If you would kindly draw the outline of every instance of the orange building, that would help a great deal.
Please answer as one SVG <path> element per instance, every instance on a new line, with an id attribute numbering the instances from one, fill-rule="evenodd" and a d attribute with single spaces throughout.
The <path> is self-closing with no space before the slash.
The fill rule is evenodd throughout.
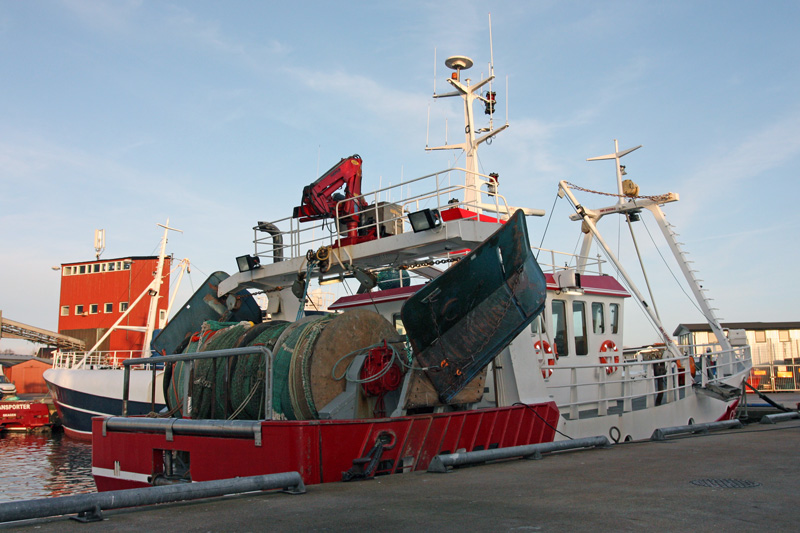
<path id="1" fill-rule="evenodd" d="M 46 394 L 48 391 L 46 384 L 42 376 L 44 372 L 52 366 L 50 362 L 34 359 L 33 359 L 14 365 L 5 369 L 5 376 L 16 386 L 18 394 Z"/>
<path id="2" fill-rule="evenodd" d="M 136 301 L 153 280 L 158 264 L 158 256 L 133 256 L 124 258 L 75 263 L 65 263 L 61 265 L 61 284 L 58 329 L 59 333 L 83 340 L 89 350 L 112 327 L 129 308 L 133 307 L 118 327 L 103 343 L 98 349 L 102 351 L 132 351 L 137 352 L 141 350 L 150 302 L 146 294 L 134 308 Z M 156 330 L 166 324 L 169 290 L 169 277 L 171 258 L 165 257 L 157 307 Z"/>

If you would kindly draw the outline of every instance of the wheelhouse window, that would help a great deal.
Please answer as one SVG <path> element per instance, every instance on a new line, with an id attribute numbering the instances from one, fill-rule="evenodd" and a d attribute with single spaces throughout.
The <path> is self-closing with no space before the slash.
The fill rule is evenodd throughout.
<path id="1" fill-rule="evenodd" d="M 613 303 L 609 305 L 610 317 L 610 326 L 612 334 L 617 334 L 619 331 L 619 304 Z"/>
<path id="2" fill-rule="evenodd" d="M 568 347 L 566 325 L 566 308 L 565 301 L 561 300 L 552 300 L 552 316 L 554 332 L 554 340 L 556 352 L 559 356 L 569 356 Z"/>
<path id="3" fill-rule="evenodd" d="M 533 320 L 531 324 L 531 332 L 534 336 L 545 332 L 545 330 L 543 322 L 544 318 L 543 314 L 541 314 Z"/>
<path id="4" fill-rule="evenodd" d="M 592 325 L 593 333 L 597 335 L 605 334 L 604 309 L 604 305 L 599 302 L 592 302 L 591 308 L 592 310 Z"/>
<path id="5" fill-rule="evenodd" d="M 60 315 L 63 316 L 69 316 L 69 306 L 62 306 L 60 311 Z"/>
<path id="6" fill-rule="evenodd" d="M 585 302 L 581 301 L 573 301 L 573 329 L 575 341 L 576 355 L 588 355 L 588 340 L 587 335 Z"/>

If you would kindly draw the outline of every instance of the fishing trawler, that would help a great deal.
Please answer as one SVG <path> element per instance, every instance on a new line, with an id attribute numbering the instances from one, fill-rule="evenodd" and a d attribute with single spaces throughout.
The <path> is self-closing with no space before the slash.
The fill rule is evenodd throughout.
<path id="1" fill-rule="evenodd" d="M 237 257 L 238 272 L 220 281 L 215 296 L 229 311 L 204 322 L 176 316 L 154 342 L 166 356 L 152 358 L 152 365 L 164 365 L 163 392 L 168 409 L 159 417 L 131 417 L 123 397 L 123 417 L 93 418 L 93 473 L 99 491 L 298 470 L 307 485 L 425 469 L 437 454 L 500 448 L 606 434 L 615 442 L 648 438 L 656 428 L 729 419 L 734 415 L 741 386 L 750 369 L 749 349 L 735 332 L 723 332 L 660 208 L 679 199 L 677 193 L 641 197 L 633 184 L 623 180 L 619 159 L 632 151 L 618 149 L 606 157 L 617 164 L 616 204 L 592 210 L 575 197 L 579 188 L 562 180 L 558 193 L 570 201 L 585 236 L 580 255 L 531 248 L 525 217 L 543 215 L 541 210 L 511 205 L 501 193 L 498 175 L 478 172 L 477 148 L 509 126 L 493 126 L 496 93 L 490 89 L 494 73 L 476 84 L 462 76 L 474 64 L 469 57 L 448 57 L 451 92 L 433 96 L 461 98 L 464 104 L 465 142 L 430 149 L 463 149 L 466 164 L 365 193 L 361 189 L 363 162 L 359 155 L 345 157 L 304 190 L 291 216 L 254 225 L 254 253 Z M 616 214 L 631 220 L 645 212 L 653 213 L 719 341 L 697 369 L 694 358 L 707 347 L 676 346 L 597 228 L 601 217 Z M 641 304 L 659 334 L 651 346 L 630 352 L 623 350 L 624 303 L 631 298 Z M 328 314 L 307 316 L 304 311 L 309 286 L 338 282 L 354 284 L 359 290 L 330 304 Z M 268 296 L 266 318 L 244 311 L 256 290 Z M 619 277 L 603 272 L 603 261 L 588 259 L 591 243 L 598 243 Z M 483 105 L 489 126 L 477 127 L 474 107 Z"/>

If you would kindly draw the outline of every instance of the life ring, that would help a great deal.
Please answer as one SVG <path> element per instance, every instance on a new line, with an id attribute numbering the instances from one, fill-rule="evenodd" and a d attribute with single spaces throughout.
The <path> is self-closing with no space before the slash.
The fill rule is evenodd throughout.
<path id="1" fill-rule="evenodd" d="M 609 375 L 617 371 L 618 367 L 613 365 L 619 364 L 620 360 L 619 355 L 613 354 L 615 355 L 600 356 L 599 360 L 602 365 L 606 365 L 605 370 L 606 374 Z M 607 340 L 602 343 L 600 350 L 601 353 L 614 352 L 618 352 L 618 349 L 613 341 Z"/>
<path id="2" fill-rule="evenodd" d="M 542 361 L 542 376 L 546 379 L 553 375 L 553 368 L 558 358 L 557 354 L 548 342 L 543 340 L 534 342 L 534 349 L 538 352 L 544 352 L 545 356 Z"/>

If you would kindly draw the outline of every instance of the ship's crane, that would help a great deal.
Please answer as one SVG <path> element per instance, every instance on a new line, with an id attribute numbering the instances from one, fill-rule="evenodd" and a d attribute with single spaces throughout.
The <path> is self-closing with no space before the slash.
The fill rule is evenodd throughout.
<path id="1" fill-rule="evenodd" d="M 358 154 L 340 160 L 340 161 L 313 183 L 304 187 L 300 206 L 294 208 L 293 217 L 302 222 L 338 217 L 344 219 L 366 208 L 366 202 L 361 195 L 362 161 Z M 344 186 L 344 195 L 339 192 Z"/>

